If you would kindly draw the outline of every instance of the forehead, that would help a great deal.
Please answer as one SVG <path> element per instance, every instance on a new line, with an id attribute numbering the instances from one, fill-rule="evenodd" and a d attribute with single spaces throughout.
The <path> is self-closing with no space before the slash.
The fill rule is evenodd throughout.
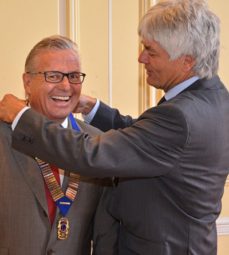
<path id="1" fill-rule="evenodd" d="M 160 43 L 154 40 L 148 41 L 150 40 L 142 39 L 141 43 L 142 43 L 145 49 L 150 52 L 155 52 L 159 54 L 163 54 L 168 55 L 167 51 L 160 45 Z"/>
<path id="2" fill-rule="evenodd" d="M 37 52 L 36 56 L 34 58 L 33 63 L 36 68 L 44 67 L 46 68 L 50 68 L 54 70 L 53 68 L 58 67 L 63 67 L 69 68 L 67 67 L 74 68 L 80 68 L 80 61 L 78 53 L 71 49 L 63 49 L 59 50 L 49 49 L 45 49 L 47 50 L 42 50 Z"/>
<path id="3" fill-rule="evenodd" d="M 159 43 L 154 40 L 150 40 L 152 41 L 146 39 L 142 39 L 141 42 L 143 44 L 144 48 L 149 49 L 147 50 L 154 49 L 160 49 L 161 47 Z"/>

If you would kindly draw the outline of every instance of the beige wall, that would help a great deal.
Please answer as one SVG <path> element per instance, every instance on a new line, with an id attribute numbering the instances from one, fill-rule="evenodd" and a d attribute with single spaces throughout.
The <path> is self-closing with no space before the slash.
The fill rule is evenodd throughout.
<path id="1" fill-rule="evenodd" d="M 229 253 L 229 237 L 228 235 L 226 236 L 220 236 L 218 239 L 218 250 L 217 255 L 228 255 Z"/>
<path id="2" fill-rule="evenodd" d="M 138 114 L 138 64 L 137 60 L 138 52 L 138 39 L 137 35 L 138 13 L 138 0 L 120 0 L 110 1 L 111 5 L 109 7 L 109 1 L 105 0 L 99 0 L 95 1 L 87 0 L 78 0 L 78 7 L 79 9 L 78 28 L 80 32 L 79 38 L 80 48 L 82 56 L 84 70 L 87 74 L 87 78 L 83 87 L 83 92 L 92 95 L 101 99 L 107 103 L 122 110 L 122 112 L 137 116 Z"/>
<path id="3" fill-rule="evenodd" d="M 225 186 L 225 190 L 222 201 L 222 211 L 220 217 L 224 217 L 228 220 L 227 221 L 225 224 L 225 225 L 227 229 L 226 234 L 222 235 L 221 234 L 218 238 L 218 249 L 219 247 L 218 255 L 228 255 L 229 253 L 229 186 L 228 182 Z M 223 225 L 222 227 L 224 227 Z"/>
<path id="4" fill-rule="evenodd" d="M 228 12 L 229 8 L 229 1 L 221 0 L 208 0 L 209 5 L 212 10 L 220 17 L 221 23 L 221 48 L 220 61 L 220 65 L 219 74 L 222 80 L 229 89 L 229 73 L 228 69 L 229 63 L 229 35 L 228 31 L 229 25 L 229 16 Z"/>
<path id="5" fill-rule="evenodd" d="M 83 92 L 102 99 L 108 102 L 108 89 L 109 91 L 108 82 L 108 1 L 104 0 L 93 1 L 87 0 L 79 0 L 78 3 L 79 3 L 77 13 L 79 14 L 77 18 L 78 26 L 78 39 L 77 41 L 80 47 L 83 70 L 87 75 L 87 76 L 83 85 Z"/>
<path id="6" fill-rule="evenodd" d="M 20 97 L 24 97 L 24 92 L 21 77 L 24 67 L 24 62 L 27 55 L 32 46 L 40 39 L 48 35 L 58 33 L 58 1 L 54 0 L 41 0 L 37 1 L 29 0 L 8 0 L 6 1 L 0 0 L 0 20 L 1 42 L 0 54 L 1 58 L 0 63 L 0 68 L 1 72 L 0 77 L 0 99 L 7 92 L 13 93 Z"/>

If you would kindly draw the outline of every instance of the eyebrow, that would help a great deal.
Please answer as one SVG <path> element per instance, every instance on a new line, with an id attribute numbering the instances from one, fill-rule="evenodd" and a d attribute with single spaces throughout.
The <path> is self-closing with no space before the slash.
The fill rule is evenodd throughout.
<path id="1" fill-rule="evenodd" d="M 144 48 L 145 49 L 149 51 L 155 51 L 150 45 L 146 45 L 142 42 L 141 42 Z"/>
<path id="2" fill-rule="evenodd" d="M 146 45 L 142 39 L 141 44 L 143 45 L 144 49 L 148 51 L 149 52 L 153 53 L 157 53 L 157 51 L 153 48 L 152 47 L 150 44 Z"/>
<path id="3" fill-rule="evenodd" d="M 144 49 L 151 53 L 157 53 L 157 51 L 153 48 L 150 46 L 148 46 L 144 45 Z"/>

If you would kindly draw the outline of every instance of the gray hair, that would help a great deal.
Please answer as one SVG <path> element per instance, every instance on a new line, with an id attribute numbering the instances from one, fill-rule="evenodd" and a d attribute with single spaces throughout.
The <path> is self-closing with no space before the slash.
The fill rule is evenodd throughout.
<path id="1" fill-rule="evenodd" d="M 202 0 L 163 0 L 151 8 L 144 16 L 140 22 L 138 31 L 141 38 L 151 41 L 155 39 L 167 52 L 172 60 L 184 55 L 191 55 L 196 61 L 193 72 L 201 78 L 207 78 L 209 79 L 217 73 L 219 64 L 220 30 L 219 26 L 220 22 L 218 17 L 208 9 L 206 1 Z"/>
<path id="2" fill-rule="evenodd" d="M 34 63 L 34 59 L 41 51 L 46 50 L 59 50 L 70 49 L 74 51 L 77 57 L 78 56 L 79 58 L 79 53 L 77 44 L 70 39 L 66 37 L 59 35 L 52 35 L 54 36 L 47 37 L 38 42 L 31 50 L 28 55 L 26 59 L 25 66 L 25 72 L 31 71 L 31 69 L 35 67 L 33 67 Z"/>

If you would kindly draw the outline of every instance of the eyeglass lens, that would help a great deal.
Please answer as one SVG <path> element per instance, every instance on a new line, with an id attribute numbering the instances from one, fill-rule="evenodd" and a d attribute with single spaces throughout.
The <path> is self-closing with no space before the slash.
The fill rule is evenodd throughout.
<path id="1" fill-rule="evenodd" d="M 57 71 L 55 72 L 45 72 L 45 78 L 47 82 L 55 83 L 60 82 L 63 80 L 64 76 L 68 76 L 67 77 L 70 83 L 76 83 L 74 84 L 81 83 L 82 83 L 84 79 L 85 75 L 85 74 L 78 72 L 66 73 L 57 72 Z"/>

